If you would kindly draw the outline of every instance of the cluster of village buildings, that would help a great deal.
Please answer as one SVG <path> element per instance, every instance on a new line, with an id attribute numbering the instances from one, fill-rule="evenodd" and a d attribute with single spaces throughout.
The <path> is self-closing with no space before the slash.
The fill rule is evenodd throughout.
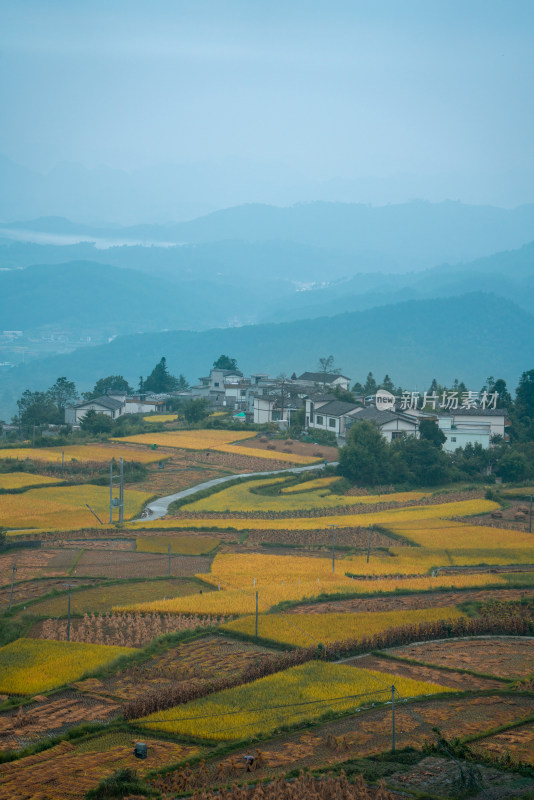
<path id="1" fill-rule="evenodd" d="M 494 436 L 507 440 L 508 420 L 506 410 L 496 407 L 496 397 L 485 397 L 479 402 L 475 392 L 467 392 L 464 398 L 444 398 L 444 402 L 434 403 L 431 411 L 425 394 L 423 406 L 414 401 L 414 394 L 395 399 L 391 397 L 388 407 L 381 404 L 381 396 L 357 397 L 353 403 L 340 399 L 334 392 L 350 389 L 351 380 L 346 376 L 335 373 L 305 372 L 298 376 L 270 378 L 267 374 L 256 373 L 246 377 L 238 370 L 211 369 L 209 376 L 200 378 L 199 384 L 184 392 L 157 395 L 153 394 L 128 395 L 113 393 L 84 402 L 66 410 L 66 422 L 77 426 L 90 408 L 116 419 L 124 414 L 139 413 L 165 413 L 177 399 L 205 399 L 212 410 L 227 410 L 238 421 L 257 424 L 274 423 L 283 428 L 289 426 L 293 415 L 299 412 L 304 416 L 304 428 L 313 436 L 314 431 L 328 431 L 334 434 L 339 444 L 343 444 L 352 425 L 364 420 L 374 422 L 388 442 L 403 436 L 419 436 L 419 425 L 422 418 L 434 418 L 446 437 L 444 449 L 451 452 L 470 443 L 489 448 Z"/>

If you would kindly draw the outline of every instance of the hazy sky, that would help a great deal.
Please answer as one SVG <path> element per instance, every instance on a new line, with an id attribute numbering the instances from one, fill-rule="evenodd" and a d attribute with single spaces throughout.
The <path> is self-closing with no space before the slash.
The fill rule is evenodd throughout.
<path id="1" fill-rule="evenodd" d="M 17 163 L 47 171 L 60 161 L 75 161 L 92 168 L 102 164 L 129 170 L 163 164 L 242 159 L 302 177 L 302 181 L 337 182 L 371 179 L 421 188 L 462 199 L 512 204 L 533 199 L 534 0 L 218 0 L 164 1 L 0 0 L 0 152 Z"/>

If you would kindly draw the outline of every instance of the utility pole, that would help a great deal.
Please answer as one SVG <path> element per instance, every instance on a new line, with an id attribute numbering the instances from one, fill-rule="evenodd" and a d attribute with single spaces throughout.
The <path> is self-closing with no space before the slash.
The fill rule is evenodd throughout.
<path id="1" fill-rule="evenodd" d="M 529 524 L 529 532 L 532 532 L 532 523 L 533 503 L 533 497 L 531 494 L 530 499 L 530 505 Z"/>
<path id="2" fill-rule="evenodd" d="M 395 687 L 393 684 L 391 687 L 392 697 L 392 701 L 391 699 L 392 705 L 392 752 L 395 752 L 396 747 L 395 724 Z"/>
<path id="3" fill-rule="evenodd" d="M 17 568 L 16 564 L 14 562 L 12 569 L 12 575 L 11 584 L 10 595 L 8 611 L 11 611 L 14 587 L 14 583 L 15 575 Z"/>
<path id="4" fill-rule="evenodd" d="M 256 591 L 255 596 L 255 635 L 256 641 L 258 638 L 258 591 Z"/>
<path id="5" fill-rule="evenodd" d="M 168 575 L 170 578 L 171 574 L 171 545 L 169 542 L 168 549 Z"/>
<path id="6" fill-rule="evenodd" d="M 333 524 L 329 525 L 332 529 L 332 568 L 334 574 L 335 572 L 335 528 L 339 526 Z"/>
<path id="7" fill-rule="evenodd" d="M 109 520 L 110 524 L 113 524 L 113 459 L 110 462 L 110 516 Z"/>
<path id="8" fill-rule="evenodd" d="M 124 462 L 122 457 L 120 457 L 120 477 L 119 500 L 119 523 L 124 522 Z"/>
<path id="9" fill-rule="evenodd" d="M 370 558 L 370 554 L 371 536 L 372 528 L 370 527 L 368 531 L 368 537 L 367 554 L 367 558 L 366 560 L 368 565 Z"/>
<path id="10" fill-rule="evenodd" d="M 71 614 L 71 584 L 66 584 L 66 585 L 68 589 L 68 611 L 67 632 L 67 641 L 70 641 Z"/>

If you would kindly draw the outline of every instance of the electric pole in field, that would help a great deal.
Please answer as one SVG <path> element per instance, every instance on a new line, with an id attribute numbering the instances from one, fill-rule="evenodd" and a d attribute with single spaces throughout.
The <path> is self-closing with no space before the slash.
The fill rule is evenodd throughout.
<path id="1" fill-rule="evenodd" d="M 67 631 L 67 641 L 70 641 L 71 616 L 71 583 L 65 585 L 68 589 L 68 610 Z"/>
<path id="2" fill-rule="evenodd" d="M 113 509 L 118 506 L 119 512 L 118 522 L 120 523 L 124 522 L 124 462 L 121 456 L 119 460 L 119 474 L 118 478 L 119 482 L 119 496 L 114 498 L 114 484 L 115 478 L 113 468 L 113 459 L 110 463 L 110 492 L 109 497 L 110 511 L 109 520 L 110 524 L 113 524 Z"/>
<path id="3" fill-rule="evenodd" d="M 12 569 L 12 577 L 11 582 L 10 597 L 9 602 L 8 611 L 11 611 L 14 587 L 14 583 L 15 575 L 17 568 L 16 564 L 14 562 Z"/>
<path id="4" fill-rule="evenodd" d="M 335 530 L 338 526 L 334 524 L 329 525 L 332 529 L 332 568 L 334 574 L 335 572 Z"/>

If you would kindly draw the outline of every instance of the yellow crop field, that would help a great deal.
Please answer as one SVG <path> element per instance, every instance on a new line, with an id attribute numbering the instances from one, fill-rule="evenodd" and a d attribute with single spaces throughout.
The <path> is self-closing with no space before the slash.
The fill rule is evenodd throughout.
<path id="1" fill-rule="evenodd" d="M 255 437 L 254 431 L 229 431 L 213 429 L 208 430 L 172 431 L 149 434 L 141 434 L 129 437 L 127 441 L 140 444 L 153 445 L 198 450 L 213 450 L 232 454 L 287 462 L 297 464 L 308 464 L 316 462 L 317 458 L 273 451 L 257 448 L 241 447 L 234 443 Z"/>
<path id="2" fill-rule="evenodd" d="M 368 566 L 365 562 L 365 557 L 337 560 L 336 573 L 332 573 L 332 561 L 328 558 L 300 557 L 257 554 L 218 554 L 213 561 L 211 572 L 197 576 L 221 591 L 145 603 L 122 605 L 114 610 L 171 613 L 191 613 L 229 615 L 254 613 L 255 607 L 255 592 L 258 591 L 260 611 L 265 612 L 282 601 L 298 601 L 324 594 L 393 592 L 398 589 L 420 591 L 445 587 L 474 587 L 507 582 L 504 578 L 494 575 L 459 575 L 427 576 L 398 580 L 393 578 L 373 581 L 351 579 L 344 573 L 401 575 L 418 573 L 409 563 L 409 571 L 404 572 L 399 558 L 383 556 L 381 562 L 373 556 Z M 439 566 L 441 558 L 433 551 L 430 566 Z M 398 548 L 416 553 L 423 548 Z M 423 572 L 428 568 L 425 562 Z"/>
<path id="3" fill-rule="evenodd" d="M 318 488 L 314 490 L 295 492 L 276 495 L 264 495 L 256 493 L 255 489 L 274 484 L 261 479 L 257 481 L 247 481 L 219 491 L 205 498 L 186 504 L 184 508 L 190 511 L 212 511 L 232 513 L 236 511 L 269 511 L 282 512 L 286 511 L 328 508 L 333 508 L 345 505 L 353 506 L 357 503 L 372 503 L 393 501 L 402 502 L 409 500 L 419 500 L 429 494 L 420 492 L 411 492 L 370 496 L 355 497 L 330 494 L 327 488 Z M 306 483 L 298 486 L 305 487 Z"/>
<path id="4" fill-rule="evenodd" d="M 203 536 L 177 536 L 173 537 L 153 536 L 147 536 L 136 538 L 136 549 L 138 552 L 159 553 L 167 553 L 170 544 L 172 554 L 193 555 L 199 555 L 209 553 L 217 547 L 219 543 L 219 539 L 213 537 Z"/>
<path id="5" fill-rule="evenodd" d="M 293 464 L 309 465 L 322 460 L 315 457 L 306 456 L 297 454 L 266 450 L 266 449 L 247 447 L 241 447 L 237 445 L 223 444 L 213 448 L 218 451 L 232 454 L 236 454 L 251 457 L 281 461 Z"/>
<path id="6" fill-rule="evenodd" d="M 414 506 L 371 513 L 351 514 L 335 514 L 319 517 L 277 518 L 268 520 L 268 528 L 274 530 L 307 530 L 328 528 L 333 524 L 343 527 L 380 525 L 389 528 L 403 522 L 422 521 L 486 513 L 499 507 L 497 503 L 483 499 L 478 499 L 423 506 Z M 210 527 L 215 524 L 215 520 L 189 519 L 164 519 L 151 522 L 135 523 L 145 528 L 155 527 L 162 528 L 197 528 Z M 256 529 L 263 529 L 267 526 L 264 519 L 225 518 L 216 519 L 216 526 L 221 529 L 232 528 L 239 530 Z"/>
<path id="7" fill-rule="evenodd" d="M 8 448 L 0 449 L 0 459 L 10 459 L 23 460 L 27 459 L 61 464 L 63 454 L 65 464 L 72 460 L 87 462 L 91 461 L 108 462 L 113 458 L 117 460 L 121 457 L 127 461 L 135 461 L 143 463 L 150 463 L 162 460 L 162 456 L 150 450 L 142 448 L 135 448 L 127 446 L 120 446 L 119 444 L 107 445 L 87 444 L 89 445 L 77 445 L 62 447 L 40 448 Z"/>
<path id="8" fill-rule="evenodd" d="M 260 637 L 285 644 L 306 647 L 354 638 L 359 639 L 379 633 L 388 629 L 413 624 L 449 619 L 457 619 L 463 616 L 455 607 L 435 607 L 437 608 L 414 609 L 398 611 L 355 613 L 289 614 L 261 614 L 258 618 L 258 633 Z M 251 615 L 234 620 L 222 626 L 223 630 L 237 631 L 251 636 L 255 635 L 255 616 Z"/>
<path id="9" fill-rule="evenodd" d="M 174 421 L 178 419 L 178 414 L 156 414 L 154 415 L 148 415 L 142 418 L 145 421 L 155 423 L 166 423 Z"/>
<path id="10" fill-rule="evenodd" d="M 455 552 L 459 550 L 504 550 L 525 548 L 531 552 L 534 558 L 534 539 L 530 533 L 522 531 L 496 528 L 489 526 L 472 526 L 452 521 L 442 524 L 438 527 L 413 527 L 409 524 L 396 526 L 387 526 L 393 533 L 401 535 L 423 547 L 442 548 Z"/>
<path id="11" fill-rule="evenodd" d="M 0 692 L 11 694 L 35 694 L 47 691 L 80 679 L 85 674 L 109 664 L 122 656 L 137 652 L 131 648 L 36 639 L 19 639 L 0 648 Z"/>
<path id="12" fill-rule="evenodd" d="M 317 478 L 280 489 L 282 494 L 288 494 L 311 491 L 311 490 L 328 488 L 333 483 L 337 482 L 340 478 L 333 476 L 331 477 Z"/>
<path id="13" fill-rule="evenodd" d="M 404 698 L 453 691 L 437 684 L 413 680 L 395 675 L 337 664 L 314 661 L 260 679 L 254 682 L 223 691 L 164 711 L 157 712 L 141 720 L 140 724 L 151 731 L 155 729 L 212 740 L 238 740 L 258 735 L 267 735 L 282 727 L 319 719 L 328 712 L 347 712 L 375 702 L 384 702 L 391 698 L 390 689 L 392 683 Z"/>
<path id="14" fill-rule="evenodd" d="M 534 496 L 534 486 L 528 486 L 526 487 L 510 488 L 506 489 L 501 493 L 506 496 L 519 497 L 523 497 Z"/>
<path id="15" fill-rule="evenodd" d="M 109 519 L 109 489 L 104 486 L 96 486 L 89 484 L 31 489 L 21 494 L 0 494 L 0 518 L 5 527 L 16 529 L 33 528 L 44 530 L 67 530 L 97 526 L 98 522 L 87 507 L 88 504 L 104 523 Z M 144 505 L 151 497 L 150 493 L 134 490 L 125 490 L 125 517 L 130 518 L 138 514 Z"/>
<path id="16" fill-rule="evenodd" d="M 172 431 L 142 434 L 135 435 L 120 441 L 127 441 L 140 444 L 149 445 L 155 444 L 159 446 L 197 450 L 210 449 L 219 449 L 219 445 L 225 445 L 232 442 L 250 438 L 254 436 L 254 432 L 248 431 L 231 431 L 211 429 L 206 430 Z"/>
<path id="17" fill-rule="evenodd" d="M 0 490 L 7 490 L 38 486 L 44 484 L 53 484 L 62 483 L 61 479 L 48 476 L 43 476 L 22 472 L 12 472 L 8 473 L 0 473 Z"/>

